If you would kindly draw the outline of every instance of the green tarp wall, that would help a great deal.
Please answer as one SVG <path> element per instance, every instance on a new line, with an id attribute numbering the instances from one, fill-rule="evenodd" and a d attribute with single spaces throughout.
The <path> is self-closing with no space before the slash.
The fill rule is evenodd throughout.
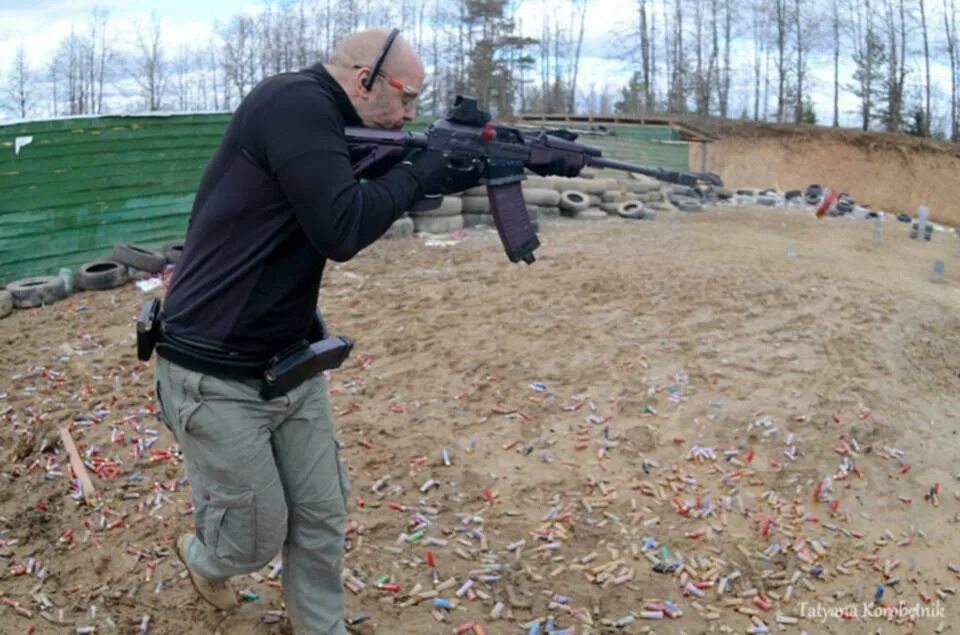
<path id="1" fill-rule="evenodd" d="M 198 181 L 229 120 L 230 114 L 200 114 L 194 115 L 107 117 L 67 119 L 19 123 L 0 127 L 0 284 L 27 276 L 55 273 L 58 268 L 109 256 L 115 242 L 126 241 L 155 246 L 182 239 Z"/>

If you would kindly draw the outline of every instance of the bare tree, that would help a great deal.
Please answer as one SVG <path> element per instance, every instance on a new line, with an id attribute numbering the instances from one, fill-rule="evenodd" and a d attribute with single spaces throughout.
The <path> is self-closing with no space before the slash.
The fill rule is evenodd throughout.
<path id="1" fill-rule="evenodd" d="M 958 47 L 957 18 L 957 3 L 950 0 L 944 0 L 944 21 L 946 44 L 950 68 L 950 119 L 951 141 L 960 143 L 960 106 L 958 106 L 958 92 L 960 80 L 957 75 L 960 70 L 960 51 Z"/>
<path id="2" fill-rule="evenodd" d="M 255 52 L 256 46 L 256 30 L 254 22 L 250 17 L 236 14 L 221 34 L 224 41 L 223 67 L 227 83 L 231 89 L 235 89 L 239 99 L 243 98 L 256 82 L 257 57 Z M 226 102 L 229 107 L 230 100 Z"/>
<path id="3" fill-rule="evenodd" d="M 705 50 L 704 34 L 705 30 L 704 0 L 693 0 L 693 19 L 694 33 L 693 37 L 694 49 L 694 67 L 692 75 L 695 107 L 697 114 L 704 115 L 708 114 L 709 106 L 711 73 L 705 60 Z"/>
<path id="4" fill-rule="evenodd" d="M 643 109 L 652 110 L 652 92 L 653 88 L 652 81 L 651 35 L 648 23 L 648 13 L 647 0 L 637 0 L 638 20 L 639 50 L 640 59 L 641 79 L 643 90 Z"/>
<path id="5" fill-rule="evenodd" d="M 774 0 L 773 5 L 776 34 L 777 56 L 777 79 L 778 83 L 777 96 L 777 123 L 785 120 L 788 91 L 789 90 L 787 72 L 787 56 L 786 49 L 789 26 L 789 21 L 787 0 Z"/>
<path id="6" fill-rule="evenodd" d="M 796 48 L 794 76 L 796 83 L 794 106 L 794 123 L 801 123 L 804 118 L 805 95 L 804 90 L 804 83 L 806 76 L 806 69 L 807 53 L 805 39 L 806 24 L 802 19 L 801 0 L 795 0 L 793 13 Z"/>
<path id="7" fill-rule="evenodd" d="M 839 127 L 839 95 L 840 91 L 839 70 L 840 50 L 841 42 L 840 37 L 841 29 L 839 0 L 832 0 L 832 18 L 831 22 L 833 41 L 833 60 L 834 64 L 833 87 L 833 127 Z"/>
<path id="8" fill-rule="evenodd" d="M 106 10 L 98 8 L 91 13 L 88 35 L 82 43 L 83 49 L 83 67 L 81 71 L 85 84 L 84 91 L 87 101 L 85 111 L 98 114 L 103 113 L 103 102 L 108 68 L 115 56 L 115 52 L 108 44 L 107 26 L 108 22 L 108 14 Z"/>
<path id="9" fill-rule="evenodd" d="M 153 12 L 149 25 L 145 26 L 141 24 L 137 24 L 136 44 L 133 56 L 132 78 L 140 89 L 145 106 L 151 112 L 160 110 L 167 86 L 169 71 L 162 43 L 162 28 L 157 14 Z"/>
<path id="10" fill-rule="evenodd" d="M 855 65 L 854 84 L 849 88 L 860 100 L 861 130 L 868 130 L 872 121 L 877 118 L 876 108 L 881 96 L 882 69 L 886 64 L 886 51 L 874 23 L 873 7 L 870 0 L 855 0 L 850 7 L 850 26 L 852 33 L 853 52 L 852 57 Z"/>
<path id="11" fill-rule="evenodd" d="M 194 66 L 195 55 L 189 46 L 181 45 L 173 62 L 173 68 L 171 80 L 171 90 L 176 100 L 175 109 L 183 112 L 196 108 L 196 103 L 194 99 L 194 77 L 198 70 Z"/>
<path id="12" fill-rule="evenodd" d="M 53 63 L 56 67 L 55 77 L 65 82 L 65 97 L 67 102 L 63 114 L 75 115 L 88 113 L 88 102 L 85 91 L 86 85 L 83 80 L 82 68 L 85 45 L 83 39 L 72 30 L 70 34 L 61 41 L 54 58 Z"/>
<path id="13" fill-rule="evenodd" d="M 723 63 L 720 78 L 717 84 L 718 88 L 718 97 L 720 116 L 725 118 L 729 116 L 729 100 L 732 74 L 731 65 L 732 18 L 732 13 L 731 0 L 724 0 L 723 4 L 724 10 L 724 48 Z"/>
<path id="14" fill-rule="evenodd" d="M 931 84 L 930 55 L 929 38 L 926 15 L 925 0 L 918 0 L 923 44 L 923 49 L 925 72 L 925 82 L 924 87 L 925 99 L 924 103 L 925 121 L 925 130 L 922 131 L 924 136 L 930 136 L 931 132 L 930 123 L 932 115 L 931 108 Z"/>
<path id="15" fill-rule="evenodd" d="M 885 92 L 886 102 L 881 114 L 881 118 L 886 131 L 899 131 L 902 126 L 904 99 L 904 85 L 907 72 L 906 67 L 906 14 L 903 0 L 884 0 L 884 14 L 887 40 L 886 49 L 887 55 L 886 59 L 887 73 L 883 81 Z"/>
<path id="16" fill-rule="evenodd" d="M 27 62 L 24 46 L 22 44 L 17 47 L 14 57 L 7 90 L 9 101 L 8 110 L 24 120 L 32 110 L 34 105 L 33 74 Z"/>
<path id="17" fill-rule="evenodd" d="M 752 7 L 753 29 L 753 64 L 754 86 L 754 120 L 761 120 L 761 90 L 765 91 L 763 79 L 764 63 L 767 57 L 766 14 L 765 6 L 761 0 L 756 0 Z M 766 97 L 764 96 L 763 101 L 762 118 L 766 119 Z"/>
<path id="18" fill-rule="evenodd" d="M 684 46 L 684 33 L 683 22 L 684 8 L 681 0 L 675 0 L 674 7 L 674 19 L 673 30 L 671 71 L 670 86 L 668 96 L 668 111 L 676 113 L 686 112 L 687 106 L 686 82 L 687 78 L 687 64 Z"/>
<path id="19" fill-rule="evenodd" d="M 574 2 L 573 11 L 571 18 L 573 22 L 572 29 L 576 29 L 576 23 L 579 22 L 579 31 L 577 36 L 576 43 L 572 58 L 569 84 L 570 88 L 569 91 L 568 112 L 574 113 L 576 109 L 576 89 L 586 22 L 587 0 L 578 0 Z"/>

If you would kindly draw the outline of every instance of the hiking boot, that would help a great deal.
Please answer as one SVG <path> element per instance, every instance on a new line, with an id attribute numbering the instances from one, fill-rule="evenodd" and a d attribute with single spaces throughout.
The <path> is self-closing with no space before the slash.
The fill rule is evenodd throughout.
<path id="1" fill-rule="evenodd" d="M 191 581 L 195 589 L 204 600 L 216 608 L 222 610 L 229 610 L 237 607 L 237 600 L 234 592 L 227 581 L 218 581 L 208 580 L 191 568 L 187 562 L 186 557 L 188 541 L 193 538 L 193 534 L 182 534 L 176 542 L 176 551 L 179 558 L 186 567 Z"/>

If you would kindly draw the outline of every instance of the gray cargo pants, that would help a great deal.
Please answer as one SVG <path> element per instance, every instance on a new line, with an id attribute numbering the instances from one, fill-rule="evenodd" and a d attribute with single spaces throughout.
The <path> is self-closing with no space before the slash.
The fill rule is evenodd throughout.
<path id="1" fill-rule="evenodd" d="M 284 396 L 266 402 L 259 397 L 257 381 L 226 380 L 188 370 L 157 356 L 155 388 L 164 417 L 183 451 L 195 509 L 196 539 L 190 541 L 185 558 L 198 573 L 212 581 L 260 570 L 282 550 L 285 603 L 296 632 L 311 635 L 345 634 L 341 572 L 349 481 L 339 462 L 338 449 L 325 378 L 319 374 Z"/>

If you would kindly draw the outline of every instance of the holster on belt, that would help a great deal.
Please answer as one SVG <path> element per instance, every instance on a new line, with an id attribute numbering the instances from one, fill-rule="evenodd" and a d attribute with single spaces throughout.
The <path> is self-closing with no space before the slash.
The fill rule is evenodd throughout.
<path id="1" fill-rule="evenodd" d="M 159 299 L 153 298 L 144 303 L 136 324 L 137 330 L 137 356 L 140 361 L 149 361 L 157 342 L 160 328 L 159 319 L 161 304 Z"/>

